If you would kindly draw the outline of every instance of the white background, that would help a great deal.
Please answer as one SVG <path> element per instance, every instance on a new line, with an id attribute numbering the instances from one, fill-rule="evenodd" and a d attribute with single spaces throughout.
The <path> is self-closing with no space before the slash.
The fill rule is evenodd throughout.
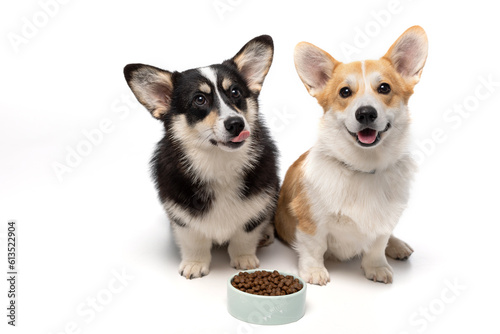
<path id="1" fill-rule="evenodd" d="M 38 1 L 1 2 L 0 8 L 1 35 L 0 126 L 0 175 L 1 269 L 6 272 L 6 227 L 8 219 L 17 219 L 19 236 L 18 326 L 14 329 L 6 324 L 7 287 L 5 278 L 0 285 L 1 332 L 8 327 L 10 333 L 299 333 L 314 330 L 336 333 L 499 333 L 498 243 L 499 139 L 500 60 L 498 11 L 490 1 L 402 1 L 396 11 L 379 24 L 373 15 L 391 9 L 390 0 L 366 1 L 251 1 L 240 0 L 202 1 L 69 1 L 47 16 Z M 261 113 L 266 118 L 281 151 L 281 177 L 296 158 L 313 144 L 322 110 L 307 93 L 294 70 L 293 47 L 303 39 L 319 46 L 341 61 L 381 57 L 402 32 L 414 24 L 423 26 L 429 37 L 429 57 L 421 79 L 410 102 L 416 153 L 421 162 L 409 206 L 396 229 L 396 235 L 410 243 L 416 251 L 408 262 L 390 261 L 396 275 L 391 286 L 365 280 L 358 259 L 345 263 L 327 263 L 332 282 L 323 287 L 309 286 L 306 315 L 296 323 L 272 328 L 249 325 L 232 318 L 226 311 L 226 281 L 233 273 L 226 250 L 215 250 L 209 276 L 189 282 L 177 274 L 179 256 L 149 174 L 149 160 L 156 142 L 162 137 L 162 125 L 136 103 L 123 78 L 122 69 L 127 63 L 141 62 L 176 71 L 217 63 L 234 55 L 248 40 L 261 34 L 270 34 L 275 40 L 275 59 L 260 95 Z M 278 241 L 258 253 L 262 267 L 297 273 L 296 254 Z M 86 133 L 98 128 L 107 121 L 108 131 L 70 171 L 59 178 L 53 167 L 55 163 L 65 164 L 70 151 L 86 145 Z M 22 36 L 28 21 L 41 26 L 16 47 L 11 43 L 12 35 Z M 98 312 L 92 313 L 88 304 L 94 297 L 101 301 Z M 114 280 L 115 273 L 124 271 L 129 278 L 124 284 Z M 371 36 L 360 45 L 360 31 L 368 30 Z M 343 51 L 349 45 L 359 49 L 352 56 Z M 230 6 L 225 12 L 217 11 L 215 4 Z M 439 143 L 430 143 L 433 133 L 439 133 Z M 447 290 L 450 284 L 460 285 L 457 291 Z M 496 86 L 485 86 L 483 80 L 495 81 Z M 465 110 L 463 117 L 452 110 Z"/>

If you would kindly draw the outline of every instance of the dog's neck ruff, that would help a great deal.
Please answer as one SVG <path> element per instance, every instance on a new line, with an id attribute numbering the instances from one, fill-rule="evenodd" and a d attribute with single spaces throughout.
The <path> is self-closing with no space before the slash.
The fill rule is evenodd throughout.
<path id="1" fill-rule="evenodd" d="M 376 173 L 376 169 L 374 169 L 370 171 L 364 171 L 356 169 L 350 165 L 343 161 L 336 158 L 334 158 L 341 166 L 349 170 L 357 173 L 368 174 L 374 174 Z"/>

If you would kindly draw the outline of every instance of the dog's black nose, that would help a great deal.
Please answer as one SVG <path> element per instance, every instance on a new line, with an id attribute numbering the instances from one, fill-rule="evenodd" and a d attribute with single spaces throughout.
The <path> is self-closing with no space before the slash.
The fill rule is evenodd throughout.
<path id="1" fill-rule="evenodd" d="M 362 124 L 368 124 L 374 121 L 377 117 L 377 113 L 376 109 L 370 106 L 363 106 L 359 108 L 358 108 L 355 113 L 355 117 L 358 122 Z"/>
<path id="2" fill-rule="evenodd" d="M 230 117 L 224 121 L 224 125 L 229 134 L 233 136 L 238 136 L 244 128 L 245 127 L 244 120 L 240 117 Z"/>

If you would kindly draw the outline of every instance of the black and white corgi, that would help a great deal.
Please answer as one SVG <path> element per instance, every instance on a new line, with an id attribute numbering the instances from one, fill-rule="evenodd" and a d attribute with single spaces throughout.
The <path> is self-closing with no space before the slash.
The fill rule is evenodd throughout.
<path id="1" fill-rule="evenodd" d="M 275 211 L 279 190 L 279 182 L 277 164 L 277 149 L 263 121 L 259 116 L 258 97 L 264 80 L 272 63 L 274 48 L 271 36 L 263 35 L 250 40 L 233 58 L 216 65 L 178 72 L 171 72 L 143 64 L 129 64 L 124 69 L 125 80 L 137 98 L 153 116 L 163 122 L 166 134 L 159 143 L 152 159 L 152 172 L 161 201 L 172 225 L 172 229 L 181 252 L 182 260 L 179 269 L 180 274 L 188 279 L 201 277 L 208 274 L 211 260 L 211 249 L 214 244 L 227 244 L 232 266 L 238 269 L 251 269 L 259 266 L 256 250 L 259 245 L 272 243 L 274 239 L 274 228 L 271 222 Z"/>

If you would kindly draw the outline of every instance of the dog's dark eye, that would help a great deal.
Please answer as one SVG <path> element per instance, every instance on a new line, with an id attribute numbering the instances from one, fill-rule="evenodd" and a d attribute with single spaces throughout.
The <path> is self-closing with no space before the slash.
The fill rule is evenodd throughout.
<path id="1" fill-rule="evenodd" d="M 342 98 L 347 98 L 351 96 L 352 94 L 352 93 L 351 89 L 347 87 L 344 87 L 340 89 L 339 94 Z"/>
<path id="2" fill-rule="evenodd" d="M 391 89 L 390 85 L 386 83 L 381 83 L 383 84 L 380 84 L 377 90 L 378 90 L 378 93 L 383 94 L 388 94 L 391 90 Z"/>
<path id="3" fill-rule="evenodd" d="M 202 106 L 206 104 L 207 102 L 206 98 L 202 95 L 196 95 L 193 100 L 193 103 L 199 106 Z"/>
<path id="4" fill-rule="evenodd" d="M 232 88 L 230 92 L 231 93 L 231 97 L 236 99 L 241 97 L 241 91 L 237 88 Z"/>

